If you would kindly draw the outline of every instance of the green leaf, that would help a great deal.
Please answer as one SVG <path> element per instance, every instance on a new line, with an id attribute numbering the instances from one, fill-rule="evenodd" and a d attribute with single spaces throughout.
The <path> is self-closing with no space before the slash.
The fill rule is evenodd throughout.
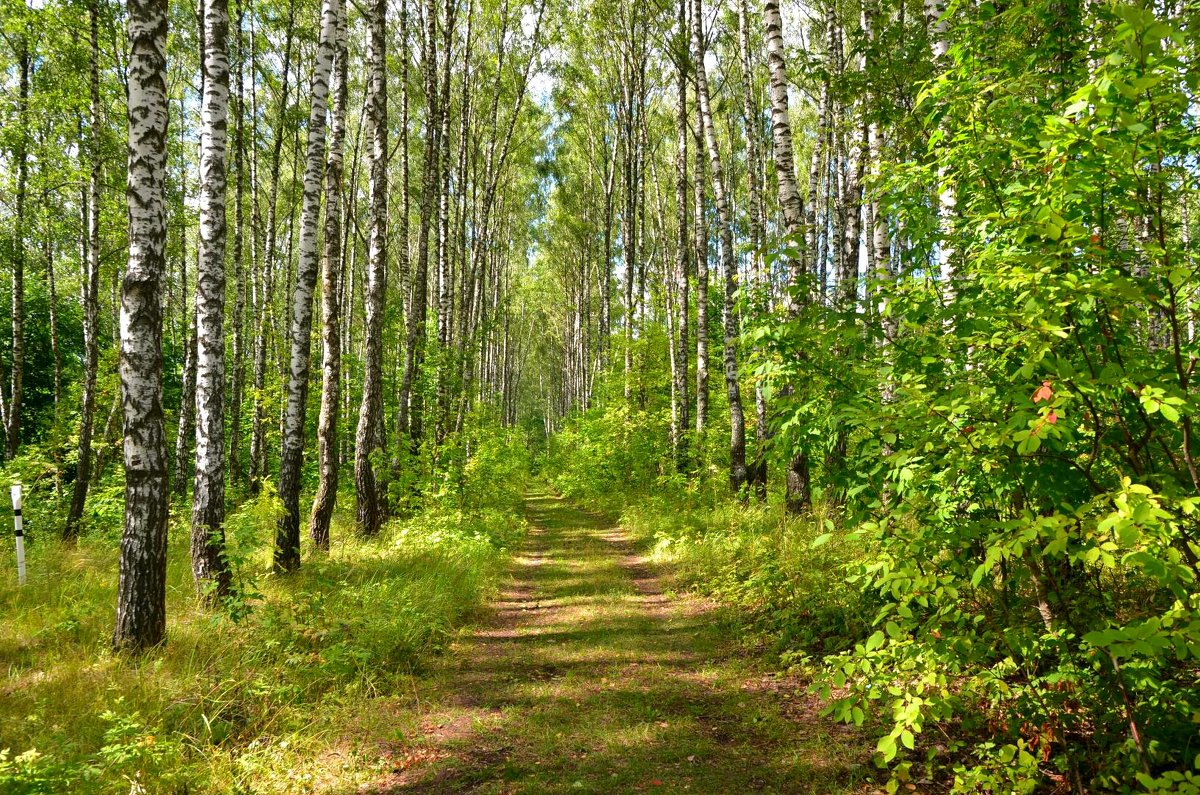
<path id="1" fill-rule="evenodd" d="M 889 762 L 895 758 L 897 751 L 896 738 L 891 735 L 887 735 L 880 738 L 877 744 L 877 750 L 883 757 L 884 762 Z"/>
<path id="2" fill-rule="evenodd" d="M 1041 445 L 1041 440 L 1039 436 L 1035 435 L 1030 435 L 1019 443 L 1017 447 L 1017 453 L 1024 455 L 1030 455 L 1037 451 Z"/>

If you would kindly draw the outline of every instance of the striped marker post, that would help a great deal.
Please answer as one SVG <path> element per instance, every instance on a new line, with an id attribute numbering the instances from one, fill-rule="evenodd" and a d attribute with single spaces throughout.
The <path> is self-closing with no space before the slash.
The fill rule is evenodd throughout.
<path id="1" fill-rule="evenodd" d="M 25 555 L 22 513 L 22 485 L 14 484 L 10 487 L 14 516 L 14 530 L 19 584 L 24 585 L 26 578 Z"/>

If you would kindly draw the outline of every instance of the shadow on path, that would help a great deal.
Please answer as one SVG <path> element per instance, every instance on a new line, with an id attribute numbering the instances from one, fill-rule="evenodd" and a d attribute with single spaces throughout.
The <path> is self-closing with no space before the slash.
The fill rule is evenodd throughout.
<path id="1" fill-rule="evenodd" d="M 532 527 L 514 563 L 511 581 L 496 601 L 491 619 L 455 645 L 418 688 L 420 702 L 399 710 L 394 742 L 386 751 L 392 769 L 364 793 L 594 793 L 651 792 L 738 793 L 750 792 L 827 793 L 860 790 L 863 740 L 848 729 L 818 716 L 817 706 L 801 691 L 749 670 L 702 599 L 664 594 L 661 579 L 621 530 L 547 493 L 530 493 L 525 507 Z"/>

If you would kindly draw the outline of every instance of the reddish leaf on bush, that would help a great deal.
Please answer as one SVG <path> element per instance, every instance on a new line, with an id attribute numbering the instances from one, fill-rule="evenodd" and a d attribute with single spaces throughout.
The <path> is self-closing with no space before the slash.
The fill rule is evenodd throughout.
<path id="1" fill-rule="evenodd" d="M 1041 386 L 1035 391 L 1032 397 L 1032 401 L 1035 403 L 1040 402 L 1044 400 L 1048 401 L 1052 398 L 1053 394 L 1050 381 L 1043 381 Z"/>

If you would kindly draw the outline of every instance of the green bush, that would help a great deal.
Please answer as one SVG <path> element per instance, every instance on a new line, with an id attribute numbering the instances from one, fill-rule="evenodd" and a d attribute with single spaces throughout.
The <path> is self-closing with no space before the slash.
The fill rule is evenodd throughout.
<path id="1" fill-rule="evenodd" d="M 1090 7 L 1082 18 L 1092 27 L 1098 52 L 1055 60 L 1055 3 L 1031 3 L 955 16 L 946 72 L 924 90 L 920 111 L 930 124 L 930 158 L 887 168 L 875 189 L 904 229 L 929 229 L 931 195 L 953 184 L 958 208 L 946 238 L 902 263 L 900 278 L 875 285 L 885 313 L 866 325 L 857 314 L 812 304 L 797 316 L 768 322 L 758 338 L 772 354 L 775 386 L 793 385 L 784 424 L 816 454 L 843 450 L 839 471 L 820 473 L 825 487 L 845 496 L 847 542 L 862 554 L 852 576 L 872 609 L 873 632 L 827 659 L 823 686 L 839 718 L 860 724 L 873 713 L 885 721 L 877 758 L 896 772 L 893 788 L 916 774 L 954 777 L 959 791 L 1033 791 L 1057 780 L 1077 790 L 1190 789 L 1197 763 L 1196 729 L 1200 716 L 1200 546 L 1191 371 L 1199 354 L 1188 332 L 1195 251 L 1177 214 L 1183 195 L 1195 191 L 1194 41 L 1146 7 L 1122 4 Z M 954 282 L 928 280 L 930 262 L 945 250 L 953 256 Z M 847 354 L 832 361 L 807 354 L 833 341 Z M 1131 234 L 1138 223 L 1156 234 Z"/>

